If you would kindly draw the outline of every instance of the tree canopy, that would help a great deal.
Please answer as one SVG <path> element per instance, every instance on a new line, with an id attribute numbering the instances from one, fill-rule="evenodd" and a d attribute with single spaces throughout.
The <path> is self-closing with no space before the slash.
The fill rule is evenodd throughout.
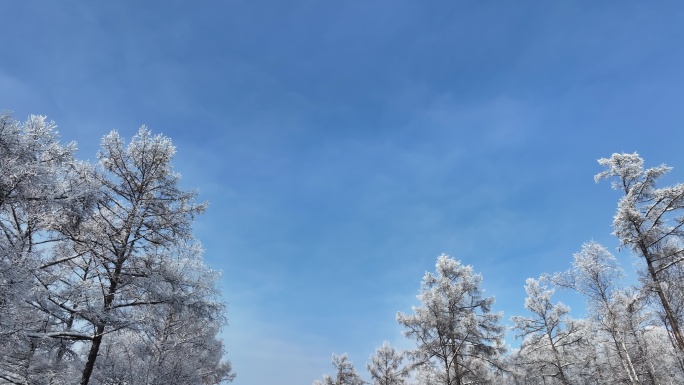
<path id="1" fill-rule="evenodd" d="M 521 345 L 514 348 L 504 346 L 502 315 L 492 311 L 494 297 L 484 297 L 481 289 L 482 277 L 474 272 L 473 268 L 445 255 L 437 257 L 435 273 L 426 272 L 418 296 L 420 305 L 413 308 L 413 314 L 397 313 L 397 320 L 404 328 L 404 335 L 415 342 L 415 348 L 400 352 L 384 343 L 369 360 L 368 369 L 373 383 L 389 385 L 410 383 L 423 385 L 482 384 L 659 384 L 684 382 L 684 342 L 680 331 L 684 318 L 684 185 L 657 187 L 658 180 L 672 168 L 664 165 L 645 169 L 643 159 L 637 154 L 616 153 L 597 162 L 606 169 L 595 176 L 596 181 L 611 179 L 613 188 L 622 192 L 614 219 L 614 233 L 623 248 L 639 258 L 643 264 L 636 266 L 639 282 L 630 286 L 623 282 L 625 274 L 618 259 L 607 249 L 595 241 L 585 242 L 574 256 L 569 270 L 527 279 L 525 287 L 527 297 L 523 303 L 528 314 L 511 317 L 512 327 Z M 584 296 L 587 306 L 584 318 L 572 318 L 569 306 L 551 299 L 557 290 L 571 290 Z"/>
<path id="2" fill-rule="evenodd" d="M 74 144 L 60 145 L 54 123 L 34 115 L 25 122 L 18 122 L 8 114 L 0 116 L 0 291 L 0 381 L 19 384 L 88 383 L 103 384 L 217 384 L 233 378 L 230 362 L 223 360 L 223 347 L 216 335 L 225 324 L 225 309 L 216 287 L 217 273 L 204 265 L 200 243 L 192 235 L 193 218 L 204 210 L 205 204 L 195 203 L 196 193 L 182 190 L 171 163 L 175 150 L 170 139 L 142 127 L 127 145 L 115 130 L 104 137 L 96 166 L 73 159 Z"/>

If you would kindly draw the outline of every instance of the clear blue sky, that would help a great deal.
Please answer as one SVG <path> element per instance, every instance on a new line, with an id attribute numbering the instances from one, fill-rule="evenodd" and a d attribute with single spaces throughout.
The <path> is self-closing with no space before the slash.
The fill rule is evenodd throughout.
<path id="1" fill-rule="evenodd" d="M 179 151 L 174 163 L 187 189 L 199 189 L 201 199 L 210 202 L 209 212 L 197 221 L 196 233 L 205 246 L 207 263 L 224 272 L 222 284 L 231 324 L 224 333 L 227 352 L 238 374 L 235 385 L 307 384 L 331 371 L 330 354 L 348 352 L 359 370 L 383 339 L 408 348 L 395 321 L 396 311 L 410 312 L 422 277 L 443 251 L 482 272 L 487 293 L 496 297 L 505 319 L 523 312 L 525 278 L 566 269 L 583 242 L 593 239 L 613 249 L 618 245 L 609 233 L 618 196 L 607 183 L 595 184 L 592 176 L 601 170 L 595 160 L 615 152 L 639 152 L 651 166 L 663 163 L 676 167 L 668 181 L 684 181 L 684 5 L 680 2 L 606 1 L 541 2 L 357 0 L 345 1 L 0 1 L 0 109 L 13 110 L 19 119 L 38 113 L 57 121 L 63 140 L 79 142 L 79 158 L 94 160 L 101 136 L 115 128 L 128 138 L 142 125 L 172 138 Z M 631 270 L 633 261 L 629 255 L 620 255 L 624 266 Z"/>

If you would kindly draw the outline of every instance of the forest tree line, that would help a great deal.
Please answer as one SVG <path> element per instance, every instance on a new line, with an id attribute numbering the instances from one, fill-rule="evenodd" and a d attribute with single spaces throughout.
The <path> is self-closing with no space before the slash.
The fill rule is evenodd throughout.
<path id="1" fill-rule="evenodd" d="M 229 382 L 235 378 L 217 334 L 225 324 L 225 308 L 216 286 L 218 275 L 203 263 L 201 245 L 192 235 L 192 222 L 206 207 L 195 201 L 196 193 L 179 188 L 179 176 L 170 166 L 175 150 L 170 139 L 141 128 L 128 144 L 114 131 L 103 137 L 96 165 L 75 159 L 75 144 L 60 144 L 54 123 L 36 115 L 21 123 L 7 113 L 0 115 L 0 384 L 105 384 L 109 385 L 214 384 Z M 492 311 L 494 299 L 483 295 L 480 275 L 471 267 L 443 254 L 437 258 L 435 270 L 424 275 L 418 298 L 420 305 L 396 316 L 407 338 L 415 342 L 415 348 L 401 352 L 387 343 L 379 347 L 366 366 L 370 378 L 362 379 L 346 355 L 333 355 L 334 374 L 314 384 L 337 385 L 380 384 L 384 385 L 545 384 L 684 384 L 684 228 L 684 184 L 660 187 L 656 182 L 671 169 L 665 165 L 645 169 L 643 158 L 635 154 L 616 154 L 598 161 L 604 168 L 595 180 L 607 180 L 622 193 L 614 220 L 614 233 L 623 248 L 639 256 L 638 285 L 622 285 L 623 270 L 610 250 L 592 241 L 584 244 L 567 270 L 526 280 L 525 315 L 511 317 L 514 332 L 521 344 L 514 350 L 504 344 L 503 314 Z M 574 320 L 567 306 L 553 299 L 554 292 L 562 289 L 580 293 L 587 301 L 586 317 Z"/>
<path id="2" fill-rule="evenodd" d="M 223 345 L 217 336 L 225 321 L 225 308 L 216 286 L 218 275 L 203 263 L 201 246 L 192 234 L 192 221 L 206 206 L 195 202 L 196 194 L 179 188 L 179 175 L 173 171 L 170 163 L 175 151 L 169 138 L 152 134 L 143 126 L 127 145 L 115 130 L 103 137 L 96 165 L 74 159 L 75 144 L 60 144 L 54 123 L 41 116 L 33 116 L 21 123 L 7 113 L 0 115 L 0 384 L 136 384 L 219 384 L 233 379 L 230 362 L 223 360 Z"/>
<path id="3" fill-rule="evenodd" d="M 362 379 L 346 354 L 333 356 L 334 375 L 314 381 L 314 385 L 450 385 L 485 384 L 538 385 L 640 384 L 659 385 L 684 383 L 684 338 L 681 330 L 684 325 L 684 184 L 661 187 L 657 186 L 658 179 L 672 169 L 664 165 L 644 169 L 644 160 L 637 154 L 616 154 L 598 161 L 605 169 L 594 177 L 596 181 L 609 180 L 614 188 L 622 193 L 614 220 L 614 234 L 619 240 L 621 249 L 629 250 L 639 258 L 638 284 L 630 286 L 621 284 L 624 273 L 613 253 L 596 242 L 585 243 L 566 271 L 526 279 L 525 315 L 511 317 L 512 329 L 521 345 L 513 350 L 504 343 L 506 328 L 501 322 L 503 314 L 492 312 L 494 297 L 485 297 L 481 288 L 482 277 L 474 272 L 473 268 L 445 255 L 438 257 L 434 272 L 425 273 L 418 297 L 420 305 L 413 307 L 411 314 L 398 313 L 396 317 L 407 338 L 415 342 L 414 349 L 400 351 L 386 342 L 372 355 L 366 366 L 370 379 Z M 586 317 L 580 319 L 571 318 L 569 307 L 553 299 L 554 292 L 560 289 L 573 291 L 582 295 L 587 301 Z"/>

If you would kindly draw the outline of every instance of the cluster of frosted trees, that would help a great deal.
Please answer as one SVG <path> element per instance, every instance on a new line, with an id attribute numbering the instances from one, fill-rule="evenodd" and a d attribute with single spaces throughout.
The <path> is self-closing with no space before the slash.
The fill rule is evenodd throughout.
<path id="1" fill-rule="evenodd" d="M 507 349 L 502 341 L 506 328 L 500 325 L 502 313 L 492 313 L 493 298 L 482 297 L 481 278 L 472 268 L 444 255 L 438 258 L 435 272 L 424 275 L 419 296 L 420 306 L 413 308 L 413 314 L 397 314 L 397 321 L 405 328 L 404 335 L 415 342 L 414 350 L 400 352 L 386 343 L 377 350 L 367 365 L 370 381 L 362 380 L 346 355 L 332 357 L 337 374 L 314 382 L 315 385 L 360 385 L 366 383 L 378 385 L 550 384 L 684 384 L 684 339 L 680 328 L 684 326 L 684 184 L 657 188 L 656 181 L 671 168 L 664 166 L 645 169 L 641 158 L 636 154 L 615 154 L 598 162 L 606 169 L 595 177 L 597 181 L 610 179 L 614 188 L 623 192 L 614 221 L 614 233 L 619 239 L 622 247 L 640 257 L 639 285 L 630 287 L 621 286 L 622 271 L 615 257 L 605 247 L 593 242 L 584 244 L 567 271 L 527 280 L 525 306 L 527 315 L 511 317 L 513 330 L 520 343 L 519 348 Z M 572 319 L 567 306 L 551 298 L 557 289 L 576 291 L 586 298 L 588 306 L 585 319 Z"/>
<path id="2" fill-rule="evenodd" d="M 127 146 L 116 132 L 104 136 L 97 166 L 74 160 L 74 144 L 59 144 L 54 124 L 36 115 L 21 123 L 5 113 L 0 118 L 0 384 L 216 384 L 233 378 L 230 363 L 223 360 L 223 347 L 216 334 L 224 324 L 224 308 L 216 289 L 216 274 L 203 264 L 201 248 L 190 232 L 193 218 L 204 210 L 204 205 L 194 203 L 195 194 L 178 188 L 179 177 L 169 165 L 175 149 L 167 137 L 152 135 L 143 127 Z"/>

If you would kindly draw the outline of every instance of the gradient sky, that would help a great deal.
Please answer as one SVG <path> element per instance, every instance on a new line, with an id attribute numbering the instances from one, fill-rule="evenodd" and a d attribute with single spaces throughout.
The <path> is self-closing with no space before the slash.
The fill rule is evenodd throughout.
<path id="1" fill-rule="evenodd" d="M 0 109 L 11 110 L 21 121 L 31 114 L 45 115 L 57 122 L 63 140 L 79 142 L 78 158 L 94 160 L 101 137 L 114 128 L 129 139 L 141 125 L 171 137 L 178 150 L 174 165 L 187 189 L 198 189 L 210 210 L 196 222 L 196 234 L 205 246 L 207 264 L 223 271 L 222 286 L 230 323 L 222 335 L 240 385 L 307 384 L 331 371 L 330 354 L 346 352 L 362 372 L 369 355 L 384 341 L 410 348 L 394 318 L 397 311 L 410 312 L 424 271 L 433 271 L 437 255 L 447 253 L 483 273 L 485 293 L 497 297 L 496 310 L 504 311 L 504 318 L 524 314 L 525 278 L 567 269 L 574 253 L 592 238 L 615 250 L 611 224 L 619 196 L 606 182 L 595 184 L 592 177 L 601 170 L 595 160 L 615 152 L 639 152 L 651 167 L 665 162 L 675 168 L 665 182 L 684 181 L 684 5 L 680 2 L 606 1 L 416 1 L 394 0 L 306 1 L 74 1 L 0 0 Z M 631 270 L 635 261 L 629 254 L 619 254 L 624 267 Z M 579 300 L 573 314 L 583 315 Z"/>

